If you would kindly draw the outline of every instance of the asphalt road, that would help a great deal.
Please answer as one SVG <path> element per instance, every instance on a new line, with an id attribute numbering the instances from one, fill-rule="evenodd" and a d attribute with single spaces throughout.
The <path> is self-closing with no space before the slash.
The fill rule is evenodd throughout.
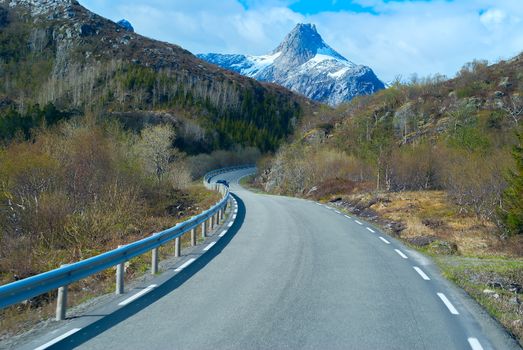
<path id="1" fill-rule="evenodd" d="M 235 181 L 246 171 L 219 176 L 229 181 L 238 203 L 238 214 L 234 224 L 223 237 L 199 258 L 180 272 L 158 283 L 158 287 L 127 305 L 98 319 L 55 345 L 56 348 L 109 349 L 472 349 L 518 349 L 517 343 L 494 321 L 461 291 L 442 279 L 431 261 L 362 221 L 309 201 L 284 197 L 255 194 L 241 188 Z"/>

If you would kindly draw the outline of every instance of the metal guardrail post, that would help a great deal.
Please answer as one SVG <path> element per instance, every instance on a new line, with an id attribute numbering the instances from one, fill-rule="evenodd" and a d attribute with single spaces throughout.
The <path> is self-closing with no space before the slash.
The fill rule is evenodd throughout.
<path id="1" fill-rule="evenodd" d="M 192 228 L 194 229 L 191 229 L 191 246 L 195 246 L 196 244 L 196 228 Z"/>
<path id="2" fill-rule="evenodd" d="M 57 321 L 61 321 L 66 319 L 67 301 L 67 299 L 68 285 L 66 285 L 58 288 L 57 302 L 56 307 L 56 319 Z M 61 267 L 64 267 L 68 265 L 66 263 L 65 265 L 61 265 Z"/>
<path id="3" fill-rule="evenodd" d="M 175 257 L 180 257 L 181 253 L 181 244 L 180 237 L 176 237 L 178 238 L 175 238 Z"/>
<path id="4" fill-rule="evenodd" d="M 66 319 L 67 299 L 67 286 L 63 286 L 58 288 L 58 292 L 56 310 L 56 319 L 57 321 L 61 321 Z"/>
<path id="5" fill-rule="evenodd" d="M 202 221 L 201 228 L 201 236 L 204 240 L 206 237 L 206 229 L 207 223 L 205 220 L 203 223 Z"/>
<path id="6" fill-rule="evenodd" d="M 116 266 L 116 283 L 115 294 L 119 295 L 124 293 L 124 283 L 125 267 L 125 263 L 123 262 Z M 121 244 L 118 248 L 122 247 Z"/>
<path id="7" fill-rule="evenodd" d="M 152 252 L 151 257 L 151 274 L 153 274 L 153 275 L 158 273 L 159 254 L 159 248 L 153 248 L 151 252 Z M 157 234 L 153 234 L 153 236 L 155 235 Z"/>

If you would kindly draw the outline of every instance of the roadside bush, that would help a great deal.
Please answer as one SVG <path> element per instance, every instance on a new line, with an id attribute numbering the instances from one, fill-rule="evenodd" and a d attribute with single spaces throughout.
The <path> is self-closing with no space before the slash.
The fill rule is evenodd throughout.
<path id="1" fill-rule="evenodd" d="M 437 166 L 437 159 L 439 158 L 438 149 L 428 143 L 424 143 L 420 145 L 405 145 L 392 154 L 390 161 L 390 183 L 391 181 L 390 190 L 394 191 L 415 190 L 422 190 L 435 189 L 439 187 L 438 171 Z"/>
<path id="2" fill-rule="evenodd" d="M 512 161 L 502 149 L 487 155 L 446 148 L 445 158 L 441 160 L 440 170 L 442 178 L 442 183 L 449 195 L 459 207 L 461 212 L 473 212 L 479 219 L 488 220 L 495 220 L 497 211 L 501 204 L 501 197 L 506 185 L 503 175 L 506 169 L 511 165 Z"/>
<path id="3" fill-rule="evenodd" d="M 516 164 L 514 169 L 510 171 L 507 177 L 508 185 L 503 194 L 503 205 L 498 212 L 503 222 L 505 227 L 509 234 L 523 234 L 523 132 L 518 133 L 519 145 L 515 146 L 512 153 Z"/>
<path id="4" fill-rule="evenodd" d="M 176 207 L 177 196 L 184 195 L 178 190 L 187 188 L 191 182 L 190 173 L 181 153 L 171 147 L 174 135 L 167 126 L 159 126 L 148 129 L 139 136 L 126 131 L 117 123 L 108 123 L 87 117 L 67 121 L 52 129 L 43 129 L 35 135 L 33 142 L 18 141 L 0 149 L 0 257 L 0 281 L 7 282 L 17 276 L 24 277 L 56 267 L 62 263 L 83 259 L 134 239 L 148 232 L 147 224 L 149 215 L 170 215 L 173 210 L 166 208 Z M 27 258 L 22 261 L 12 258 L 14 253 Z"/>

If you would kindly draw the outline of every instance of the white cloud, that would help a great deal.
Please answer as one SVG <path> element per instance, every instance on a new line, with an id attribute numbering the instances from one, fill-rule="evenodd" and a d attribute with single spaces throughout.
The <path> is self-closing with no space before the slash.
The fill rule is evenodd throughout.
<path id="1" fill-rule="evenodd" d="M 507 14 L 503 11 L 498 9 L 489 9 L 480 15 L 480 20 L 484 25 L 488 27 L 489 26 L 502 24 L 507 18 Z"/>
<path id="2" fill-rule="evenodd" d="M 131 21 L 137 32 L 154 38 L 178 44 L 194 53 L 209 52 L 260 54 L 267 53 L 275 48 L 285 35 L 299 22 L 311 22 L 316 24 L 319 32 L 331 46 L 352 61 L 371 66 L 382 80 L 388 81 L 399 75 L 409 77 L 413 72 L 423 76 L 440 73 L 452 76 L 465 63 L 475 58 L 493 61 L 501 57 L 509 58 L 523 51 L 523 7 L 520 0 L 415 1 L 357 0 L 359 4 L 374 8 L 377 14 L 346 12 L 330 12 L 307 16 L 294 12 L 287 7 L 293 0 L 247 0 L 249 7 L 245 9 L 238 0 L 209 1 L 205 0 L 186 0 L 164 1 L 128 0 L 124 1 L 84 0 L 87 7 L 114 20 L 125 18 Z"/>

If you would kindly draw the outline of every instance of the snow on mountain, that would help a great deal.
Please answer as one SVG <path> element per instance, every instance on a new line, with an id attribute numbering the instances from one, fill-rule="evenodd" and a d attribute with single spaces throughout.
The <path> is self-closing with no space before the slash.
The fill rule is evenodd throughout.
<path id="1" fill-rule="evenodd" d="M 373 93 L 385 87 L 370 68 L 362 65 L 358 65 L 348 60 L 326 44 L 318 33 L 315 26 L 311 24 L 298 24 L 285 38 L 283 42 L 271 53 L 267 55 L 258 56 L 231 54 L 218 54 L 214 53 L 197 55 L 202 59 L 228 69 L 261 81 L 266 81 L 276 83 L 315 100 L 334 105 L 351 100 L 355 96 Z"/>

